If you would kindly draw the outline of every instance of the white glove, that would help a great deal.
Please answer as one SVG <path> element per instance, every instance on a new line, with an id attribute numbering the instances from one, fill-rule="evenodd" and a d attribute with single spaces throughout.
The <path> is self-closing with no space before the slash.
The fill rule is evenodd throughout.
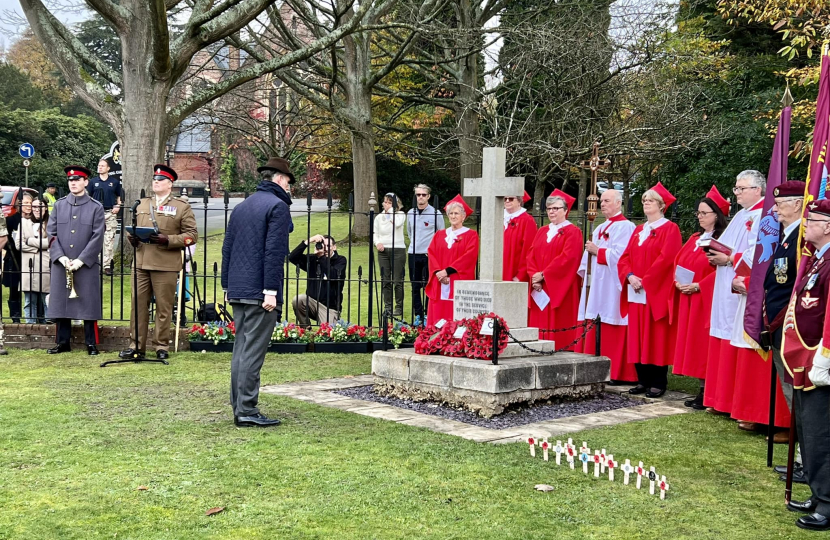
<path id="1" fill-rule="evenodd" d="M 67 256 L 63 256 L 58 259 L 58 262 L 64 266 L 64 267 L 69 268 L 69 265 L 71 261 Z"/>
<path id="2" fill-rule="evenodd" d="M 82 260 L 78 259 L 74 259 L 70 264 L 69 269 L 74 272 L 75 271 L 79 270 L 83 265 L 84 264 Z"/>
<path id="3" fill-rule="evenodd" d="M 830 384 L 830 359 L 821 354 L 822 348 L 822 344 L 820 343 L 813 360 L 813 364 L 811 369 L 808 374 L 809 379 L 816 387 L 829 386 Z"/>

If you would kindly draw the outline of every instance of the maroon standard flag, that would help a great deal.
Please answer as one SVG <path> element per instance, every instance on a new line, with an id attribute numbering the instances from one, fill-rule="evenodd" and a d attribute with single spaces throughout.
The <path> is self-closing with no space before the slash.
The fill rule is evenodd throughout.
<path id="1" fill-rule="evenodd" d="M 757 240 L 755 246 L 744 320 L 745 341 L 749 343 L 766 358 L 766 354 L 760 350 L 760 334 L 765 329 L 764 312 L 764 282 L 767 271 L 778 245 L 780 229 L 777 215 L 772 209 L 775 204 L 774 197 L 775 188 L 787 180 L 791 110 L 791 106 L 786 106 L 781 112 L 768 174 L 766 192 Z"/>

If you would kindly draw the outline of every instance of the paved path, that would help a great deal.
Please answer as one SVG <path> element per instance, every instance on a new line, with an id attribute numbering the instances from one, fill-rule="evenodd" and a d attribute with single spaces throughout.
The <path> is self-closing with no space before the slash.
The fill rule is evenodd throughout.
<path id="1" fill-rule="evenodd" d="M 333 393 L 334 390 L 374 384 L 374 375 L 362 375 L 353 377 L 265 386 L 261 388 L 262 392 L 292 398 L 371 417 L 383 419 L 460 437 L 477 442 L 487 442 L 496 444 L 522 442 L 530 436 L 551 438 L 583 430 L 692 412 L 681 401 L 692 396 L 675 392 L 668 392 L 664 397 L 657 399 L 643 398 L 643 405 L 596 413 L 539 422 L 502 430 L 489 429 L 399 408 L 385 404 L 355 399 Z M 605 391 L 621 393 L 627 391 L 627 387 L 607 387 Z"/>

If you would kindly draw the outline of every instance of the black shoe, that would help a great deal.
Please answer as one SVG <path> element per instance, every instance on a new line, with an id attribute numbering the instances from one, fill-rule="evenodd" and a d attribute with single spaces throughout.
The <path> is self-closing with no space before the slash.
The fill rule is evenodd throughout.
<path id="1" fill-rule="evenodd" d="M 239 427 L 268 427 L 280 425 L 280 421 L 276 419 L 271 419 L 260 413 L 255 414 L 257 415 L 238 417 L 234 416 L 234 424 Z"/>
<path id="2" fill-rule="evenodd" d="M 696 397 L 690 400 L 684 401 L 684 406 L 697 409 L 698 410 L 703 409 L 703 402 L 704 396 L 702 390 Z"/>
<path id="3" fill-rule="evenodd" d="M 666 389 L 659 389 L 658 388 L 656 392 L 652 391 L 655 389 L 650 389 L 650 390 L 646 392 L 645 396 L 649 398 L 658 398 L 664 395 L 666 391 Z"/>
<path id="4" fill-rule="evenodd" d="M 67 343 L 61 343 L 47 350 L 47 354 L 58 354 L 71 351 L 71 346 Z"/>
<path id="5" fill-rule="evenodd" d="M 804 529 L 821 531 L 830 529 L 830 518 L 827 517 L 816 512 L 806 516 L 801 516 L 796 522 L 797 526 Z"/>
<path id="6" fill-rule="evenodd" d="M 130 359 L 138 357 L 144 357 L 146 352 L 135 350 L 137 349 L 127 348 L 129 349 L 122 350 L 119 354 L 119 358 L 124 359 Z"/>
<path id="7" fill-rule="evenodd" d="M 645 386 L 638 384 L 637 385 L 630 389 L 628 391 L 629 394 L 635 394 L 633 395 L 646 393 L 648 390 Z"/>
<path id="8" fill-rule="evenodd" d="M 807 484 L 806 477 L 803 472 L 803 468 L 798 470 L 794 470 L 792 479 L 793 483 Z M 779 475 L 779 480 L 786 482 L 786 474 Z"/>
<path id="9" fill-rule="evenodd" d="M 787 505 L 787 509 L 794 512 L 811 513 L 816 509 L 817 505 L 810 499 L 802 502 L 791 500 Z"/>
<path id="10" fill-rule="evenodd" d="M 112 268 L 108 266 L 104 270 L 104 275 L 111 276 L 113 275 L 113 271 Z"/>
<path id="11" fill-rule="evenodd" d="M 169 357 L 169 353 L 168 351 L 160 349 L 156 351 L 156 358 L 160 360 L 167 360 Z"/>
<path id="12" fill-rule="evenodd" d="M 632 383 L 625 381 L 615 380 L 611 379 L 613 380 L 609 380 L 606 384 L 608 386 L 622 386 L 631 385 Z"/>
<path id="13" fill-rule="evenodd" d="M 97 355 L 100 353 L 95 345 L 87 345 L 87 351 L 88 355 L 92 356 Z"/>
<path id="14" fill-rule="evenodd" d="M 787 469 L 786 465 L 778 465 L 780 466 L 775 466 L 773 469 L 775 473 L 781 474 L 785 474 L 787 473 Z M 797 472 L 801 472 L 802 468 L 801 464 L 795 461 L 794 466 L 794 471 Z"/>

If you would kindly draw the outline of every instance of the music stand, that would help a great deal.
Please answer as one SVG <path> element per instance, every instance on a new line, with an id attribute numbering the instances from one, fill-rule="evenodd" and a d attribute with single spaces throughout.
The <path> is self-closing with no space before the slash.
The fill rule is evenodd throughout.
<path id="1" fill-rule="evenodd" d="M 134 279 L 132 289 L 132 295 L 135 341 L 136 348 L 132 358 L 121 358 L 104 362 L 99 367 L 106 367 L 106 365 L 132 362 L 137 363 L 141 362 L 160 363 L 166 365 L 170 365 L 166 360 L 158 359 L 148 358 L 141 354 L 138 349 L 138 345 L 140 341 L 139 336 L 138 310 L 137 273 L 137 247 L 133 245 L 133 272 Z M 133 231 L 137 231 L 137 209 L 141 201 L 138 198 L 131 209 L 132 213 L 132 221 Z"/>

